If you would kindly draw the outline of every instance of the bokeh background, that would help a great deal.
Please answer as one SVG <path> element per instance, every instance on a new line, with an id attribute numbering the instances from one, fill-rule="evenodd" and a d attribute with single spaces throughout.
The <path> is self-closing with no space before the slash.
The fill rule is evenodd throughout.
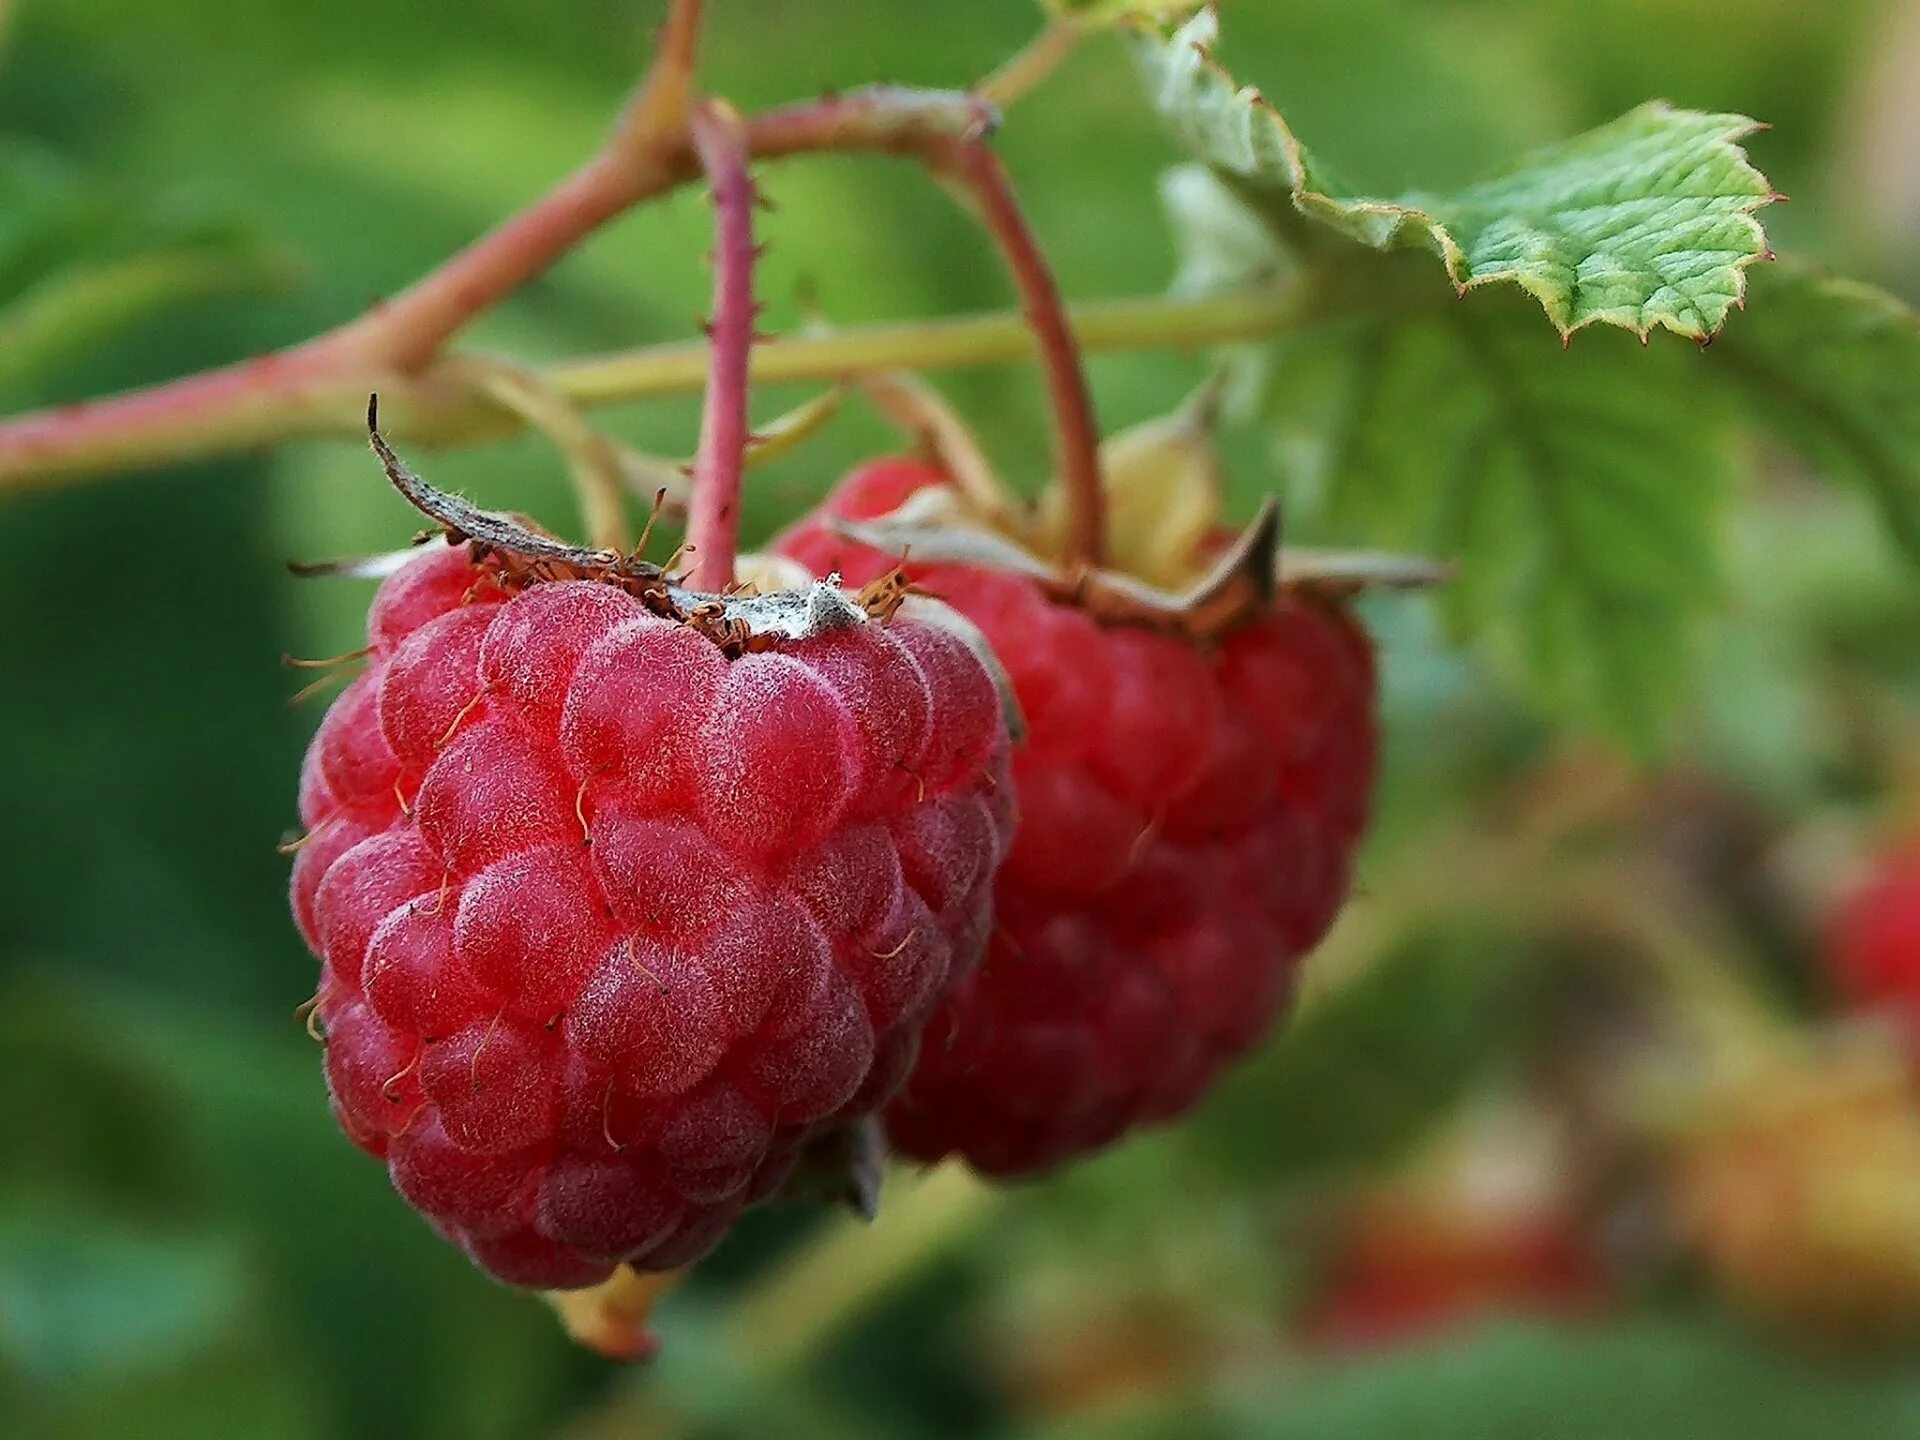
<path id="1" fill-rule="evenodd" d="M 314 971 L 285 913 L 283 857 L 299 755 L 319 713 L 280 658 L 352 650 L 367 593 L 353 582 L 293 582 L 284 560 L 390 549 L 415 527 L 359 446 L 342 441 L 5 502 L 0 531 L 0 1435 L 28 1437 L 988 1436 L 1885 1437 L 1920 1434 L 1920 1137 L 1897 1041 L 1836 1002 L 1822 939 L 1833 898 L 1920 818 L 1920 598 L 1859 503 L 1760 453 L 1728 529 L 1729 579 L 1674 748 L 1649 762 L 1538 719 L 1406 598 L 1370 602 L 1386 673 L 1387 772 L 1358 902 L 1311 971 L 1297 1031 L 1250 1061 L 1190 1122 L 1039 1185 L 989 1193 L 952 1174 L 898 1184 L 877 1227 L 802 1211 L 757 1215 L 663 1310 L 661 1360 L 632 1373 L 574 1349 L 539 1302 L 493 1286 L 426 1231 L 328 1120 L 315 1049 L 294 1016 Z M 304 337 L 411 279 L 585 156 L 639 68 L 658 5 L 640 1 L 0 0 L 0 407 L 12 410 L 166 377 Z M 1794 203 L 1767 213 L 1775 238 L 1909 295 L 1920 293 L 1920 3 L 1878 0 L 1228 0 L 1234 58 L 1325 156 L 1366 183 L 1438 186 L 1655 96 L 1769 119 L 1754 157 Z M 799 324 L 802 297 L 836 323 L 1003 307 L 1004 283 L 968 222 L 909 169 L 833 158 L 767 172 L 770 325 Z M 1016 112 L 1000 143 L 1071 297 L 1158 292 L 1175 266 L 1154 186 L 1172 160 L 1116 47 L 1096 42 Z M 1037 26 L 1029 0 L 713 0 L 708 79 L 744 107 L 879 79 L 959 86 L 992 68 Z M 706 205 L 692 192 L 620 222 L 476 329 L 471 343 L 533 361 L 688 336 L 705 302 Z M 1044 478 L 1046 419 L 1034 373 L 1015 367 L 937 377 L 1017 484 Z M 753 482 L 749 538 L 764 536 L 894 436 L 857 406 Z M 534 439 L 416 459 L 440 485 L 572 526 L 560 462 Z M 1165 412 L 1207 373 L 1205 356 L 1101 357 L 1092 374 L 1109 427 Z M 691 450 L 692 400 L 612 411 L 615 432 L 663 455 Z M 1229 430 L 1238 511 L 1284 480 L 1268 435 Z"/>

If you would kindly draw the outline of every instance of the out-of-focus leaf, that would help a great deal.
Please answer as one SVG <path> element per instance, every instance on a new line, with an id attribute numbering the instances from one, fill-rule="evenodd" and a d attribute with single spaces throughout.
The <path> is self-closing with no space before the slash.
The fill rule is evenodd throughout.
<path id="1" fill-rule="evenodd" d="M 1900 299 L 1870 286 L 1835 278 L 1808 263 L 1794 260 L 1756 275 L 1750 313 L 1719 342 L 1714 353 L 1715 369 L 1731 383 L 1757 423 L 1780 434 L 1826 476 L 1859 487 L 1872 497 L 1889 529 L 1909 556 L 1920 562 L 1920 317 Z"/>
<path id="2" fill-rule="evenodd" d="M 1448 1109 L 1518 1040 L 1519 954 L 1496 937 L 1463 932 L 1430 936 L 1396 949 L 1307 1009 L 1254 1061 L 1231 1078 L 1200 1119 L 1195 1142 L 1244 1181 L 1270 1183 L 1391 1158 Z"/>
<path id="3" fill-rule="evenodd" d="M 87 1220 L 40 1206 L 13 1214 L 0 1224 L 0 1353 L 12 1367 L 44 1383 L 81 1385 L 181 1363 L 237 1322 L 246 1284 L 233 1246 L 204 1236 L 141 1235 L 121 1226 Z"/>
<path id="4" fill-rule="evenodd" d="M 148 317 L 202 298 L 286 284 L 294 270 L 286 255 L 249 228 L 219 216 L 121 194 L 87 183 L 51 155 L 0 139 L 0 397 L 16 392 L 27 382 Z"/>
<path id="5" fill-rule="evenodd" d="M 1645 334 L 1657 327 L 1697 339 L 1714 333 L 1743 291 L 1743 270 L 1768 251 L 1755 211 L 1773 198 L 1771 187 L 1735 143 L 1756 127 L 1744 117 L 1647 105 L 1580 137 L 1535 153 L 1493 179 L 1442 195 L 1371 196 L 1352 192 L 1317 162 L 1258 91 L 1238 86 L 1211 56 L 1219 19 L 1210 7 L 1168 37 L 1146 30 L 1135 49 L 1155 104 L 1174 133 L 1297 249 L 1317 250 L 1336 233 L 1373 249 L 1422 248 L 1439 255 L 1458 290 L 1513 283 L 1535 297 L 1562 335 L 1599 322 Z"/>
<path id="6" fill-rule="evenodd" d="M 429 1231 L 393 1192 L 384 1173 L 345 1143 L 327 1113 L 317 1055 L 289 1016 L 278 1039 L 211 1022 L 182 1008 L 30 981 L 0 991 L 0 1055 L 28 1055 L 41 1070 L 38 1095 L 57 1094 L 77 1076 L 90 1091 L 110 1082 L 138 1090 L 165 1136 L 167 1153 L 197 1184 L 183 1191 L 172 1174 L 162 1174 L 161 1202 L 211 1231 L 246 1233 L 248 1266 L 263 1293 L 299 1319 L 287 1337 L 328 1397 L 324 1419 L 347 1429 L 437 1437 L 505 1437 L 523 1434 L 573 1356 L 549 1313 L 535 1299 L 496 1286 Z"/>
<path id="7" fill-rule="evenodd" d="M 84 1204 L 58 1203 L 48 1194 L 15 1202 L 0 1223 L 0 1433 L 56 1440 L 102 1440 L 136 1433 L 144 1440 L 184 1440 L 216 1433 L 270 1434 L 292 1440 L 321 1434 L 309 1365 L 283 1341 L 237 1236 L 227 1231 L 105 1219 Z"/>
<path id="8" fill-rule="evenodd" d="M 1920 1386 L 1899 1372 L 1827 1370 L 1796 1362 L 1754 1340 L 1678 1319 L 1647 1319 L 1609 1330 L 1513 1325 L 1491 1326 L 1466 1338 L 1286 1377 L 1230 1396 L 1222 1407 L 1234 1420 L 1226 1432 L 1246 1440 L 1388 1440 L 1417 1435 L 1422 1440 L 1747 1440 L 1801 1440 L 1813 1436 L 1846 1436 L 1850 1440 L 1906 1440 L 1920 1427 Z"/>

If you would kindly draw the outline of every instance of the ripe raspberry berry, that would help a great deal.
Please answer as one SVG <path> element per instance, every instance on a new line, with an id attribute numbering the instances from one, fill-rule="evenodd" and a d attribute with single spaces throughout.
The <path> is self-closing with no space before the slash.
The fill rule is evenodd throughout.
<path id="1" fill-rule="evenodd" d="M 570 1289 L 602 1281 L 620 1263 L 653 1270 L 681 1267 L 712 1247 L 744 1207 L 775 1189 L 809 1140 L 883 1105 L 912 1066 L 923 1022 L 953 980 L 975 965 L 989 921 L 990 881 L 1011 836 L 1004 728 L 994 682 L 962 640 L 931 623 L 868 618 L 844 598 L 835 624 L 746 637 L 663 614 L 616 585 L 583 578 L 532 583 L 460 543 L 423 553 L 387 580 L 371 606 L 369 666 L 330 708 L 305 759 L 299 807 L 310 836 L 293 866 L 293 914 L 322 965 L 317 1001 L 333 1108 L 347 1135 L 386 1164 L 398 1190 L 486 1270 L 512 1285 Z"/>
<path id="2" fill-rule="evenodd" d="M 1012 763 L 1022 825 L 996 887 L 997 929 L 982 969 L 961 982 L 933 1016 L 914 1076 L 886 1116 L 895 1146 L 926 1161 L 957 1152 L 987 1175 L 1032 1173 L 1107 1144 L 1133 1127 L 1187 1111 L 1224 1067 L 1263 1036 L 1290 993 L 1299 961 L 1327 931 L 1347 895 L 1353 852 L 1365 826 L 1376 754 L 1372 652 L 1363 630 L 1339 608 L 1289 593 L 1202 644 L 1138 623 L 1103 623 L 1029 576 L 956 563 L 913 564 L 913 582 L 946 600 L 981 627 L 1008 671 L 1029 730 Z M 942 471 L 896 458 L 857 468 L 826 503 L 825 516 L 868 520 L 945 481 Z M 819 574 L 838 572 L 856 584 L 893 565 L 880 551 L 844 539 L 819 515 L 786 534 L 778 548 Z"/>
<path id="3" fill-rule="evenodd" d="M 1885 1011 L 1899 1018 L 1914 1052 L 1920 1055 L 1920 846 L 1909 845 L 1879 857 L 1863 880 L 1841 899 L 1829 919 L 1825 947 L 1828 971 L 1842 998 L 1855 1008 Z"/>

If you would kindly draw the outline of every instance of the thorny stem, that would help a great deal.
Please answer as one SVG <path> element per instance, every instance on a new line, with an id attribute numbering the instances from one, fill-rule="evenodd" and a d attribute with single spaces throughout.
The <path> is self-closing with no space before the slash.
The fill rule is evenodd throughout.
<path id="1" fill-rule="evenodd" d="M 998 244 L 1016 285 L 1042 357 L 1054 419 L 1056 459 L 1069 510 L 1063 556 L 1069 567 L 1095 567 L 1105 559 L 1105 500 L 1099 460 L 1099 431 L 1080 354 L 1052 272 L 1021 212 L 999 158 L 976 140 L 943 141 L 929 149 L 928 162 L 939 172 L 965 185 L 979 206 L 983 222 Z"/>
<path id="2" fill-rule="evenodd" d="M 695 111 L 691 124 L 695 146 L 711 185 L 716 218 L 713 260 L 715 275 L 713 308 L 708 327 L 711 355 L 696 458 L 687 536 L 695 561 L 688 580 L 694 589 L 720 594 L 732 587 L 739 529 L 745 453 L 749 437 L 748 408 L 749 371 L 757 309 L 753 296 L 753 271 L 757 254 L 751 225 L 756 196 L 749 172 L 746 133 L 738 115 L 722 102 L 706 102 Z"/>
<path id="3" fill-rule="evenodd" d="M 385 397 L 397 437 L 443 439 L 499 433 L 527 420 L 435 360 L 463 324 L 551 265 L 590 232 L 630 206 L 697 177 L 702 170 L 687 121 L 700 0 L 674 0 L 650 74 L 600 155 L 543 198 L 403 293 L 341 328 L 289 349 L 147 390 L 21 416 L 0 425 L 0 491 L 170 461 L 231 453 L 290 437 L 354 432 L 362 396 L 375 389 Z M 745 150 L 750 157 L 776 158 L 829 149 L 913 156 L 970 188 L 1016 279 L 1048 373 L 1064 476 L 1075 499 L 1074 554 L 1091 561 L 1100 554 L 1096 431 L 1075 345 L 1055 285 L 995 159 L 977 141 L 996 119 L 992 106 L 972 95 L 877 87 L 773 111 L 745 123 Z M 834 365 L 811 373 L 834 377 L 909 362 L 917 339 L 940 332 L 936 325 L 900 331 L 905 354 L 861 353 L 858 335 L 797 342 L 783 357 Z M 1027 353 L 1026 342 L 989 321 L 954 327 L 981 350 L 952 352 L 949 363 L 975 363 Z M 1121 344 L 1157 343 L 1145 333 L 1111 338 Z M 564 373 L 554 373 L 551 387 L 571 400 Z"/>

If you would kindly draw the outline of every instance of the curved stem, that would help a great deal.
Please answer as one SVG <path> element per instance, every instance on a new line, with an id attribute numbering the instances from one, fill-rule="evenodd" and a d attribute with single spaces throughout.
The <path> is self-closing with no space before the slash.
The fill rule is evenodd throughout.
<path id="1" fill-rule="evenodd" d="M 996 155 L 976 140 L 942 141 L 929 149 L 929 164 L 964 185 L 977 202 L 983 222 L 999 246 L 1017 288 L 1041 355 L 1053 414 L 1058 469 L 1067 499 L 1068 517 L 1063 557 L 1070 566 L 1097 567 L 1105 558 L 1105 498 L 1099 459 L 1099 430 L 1080 354 L 1051 270 L 1018 205 L 1010 183 Z"/>
<path id="2" fill-rule="evenodd" d="M 1086 33 L 1085 25 L 1067 16 L 1057 15 L 1050 18 L 1034 39 L 1000 65 L 974 87 L 974 93 L 994 105 L 1005 109 L 1042 84 L 1077 48 Z"/>
<path id="3" fill-rule="evenodd" d="M 748 404 L 749 371 L 757 309 L 753 296 L 753 271 L 757 253 L 751 225 L 756 196 L 748 168 L 747 140 L 740 117 L 722 102 L 710 101 L 696 109 L 691 122 L 695 147 L 711 185 L 716 218 L 714 303 L 708 329 L 711 342 L 710 363 L 696 459 L 687 536 L 695 561 L 688 580 L 693 589 L 719 594 L 732 587 L 737 549 L 745 455 L 749 437 Z"/>
<path id="4" fill-rule="evenodd" d="M 702 0 L 673 0 L 648 73 L 599 153 L 536 204 L 516 214 L 406 290 L 328 336 L 325 343 L 342 357 L 385 363 L 403 371 L 423 366 L 467 323 L 567 254 L 580 240 L 642 199 L 689 178 L 685 145 L 686 120 L 701 23 Z"/>

